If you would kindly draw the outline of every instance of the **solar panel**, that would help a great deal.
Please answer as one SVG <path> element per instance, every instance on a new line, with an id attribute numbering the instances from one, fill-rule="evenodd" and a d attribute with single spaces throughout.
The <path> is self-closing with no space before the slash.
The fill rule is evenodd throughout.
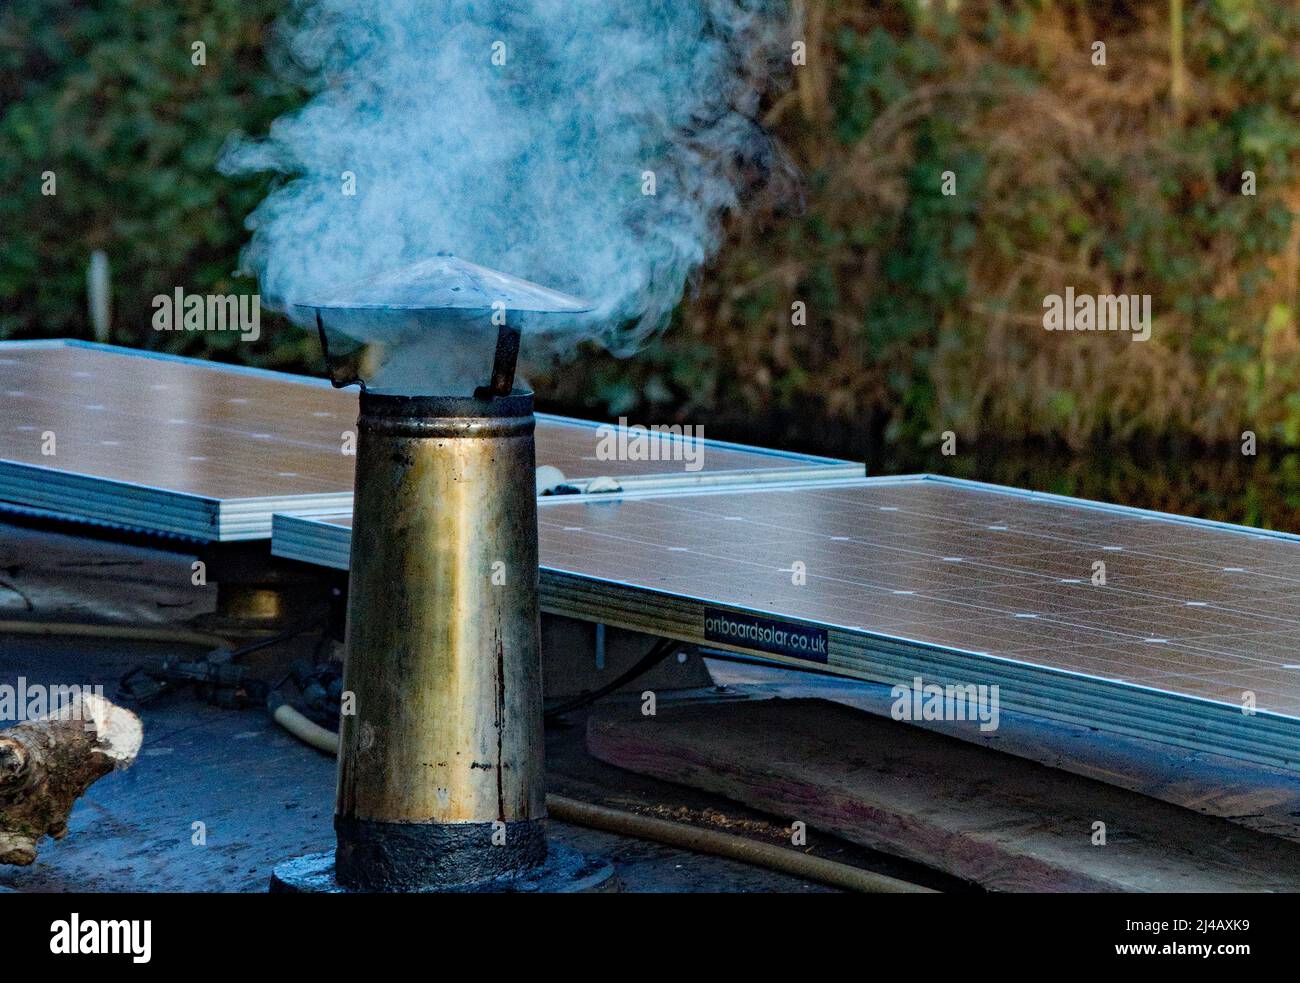
<path id="1" fill-rule="evenodd" d="M 891 684 L 998 685 L 1001 707 L 1300 769 L 1300 537 L 943 478 L 917 476 L 655 495 L 544 501 L 540 516 L 543 610 Z M 348 518 L 277 516 L 273 551 L 337 567 L 347 567 Z"/>
<path id="2" fill-rule="evenodd" d="M 343 435 L 355 429 L 357 392 L 334 389 L 323 380 L 80 342 L 0 342 L 0 505 L 208 541 L 268 538 L 272 513 L 280 509 L 350 508 L 354 460 Z M 537 433 L 538 463 L 554 465 L 579 486 L 606 475 L 627 487 L 786 479 L 793 475 L 832 476 L 863 473 L 861 464 L 707 441 L 699 445 L 699 471 L 665 442 L 654 459 L 602 459 L 605 432 L 595 423 L 540 414 Z"/>

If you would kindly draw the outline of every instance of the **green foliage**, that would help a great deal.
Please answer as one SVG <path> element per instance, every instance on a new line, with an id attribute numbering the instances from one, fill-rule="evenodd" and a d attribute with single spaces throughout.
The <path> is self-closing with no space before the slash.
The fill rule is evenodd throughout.
<path id="1" fill-rule="evenodd" d="M 789 412 L 797 439 L 828 448 L 828 422 L 845 418 L 862 436 L 839 446 L 857 449 L 877 437 L 905 446 L 927 446 L 946 428 L 970 438 L 1094 440 L 1180 434 L 1229 441 L 1246 425 L 1276 443 L 1300 443 L 1300 295 L 1296 283 L 1296 205 L 1300 195 L 1300 7 L 1245 0 L 1203 0 L 1186 4 L 1186 64 L 1193 83 L 1181 121 L 1169 102 L 1167 7 L 1137 10 L 1130 4 L 1065 5 L 1007 0 L 981 3 L 873 5 L 829 15 L 820 49 L 829 69 L 825 111 L 783 127 L 780 134 L 804 164 L 809 206 L 802 217 L 786 217 L 779 237 L 741 225 L 688 314 L 652 353 L 656 363 L 699 362 L 698 347 L 712 348 L 712 409 L 738 428 L 778 411 Z M 1064 338 L 1041 331 L 1042 299 L 1070 285 L 1081 291 L 1151 294 L 1156 340 L 1141 346 L 1122 338 Z M 646 368 L 590 357 L 610 379 L 643 380 Z M 790 297 L 808 301 L 808 329 L 789 328 Z M 1089 64 L 1090 41 L 1109 39 L 1110 66 Z M 677 405 L 709 406 L 698 391 L 677 391 Z M 959 180 L 956 197 L 939 191 L 947 170 Z M 780 289 L 770 290 L 761 270 L 781 271 Z M 1246 170 L 1256 176 L 1257 194 L 1241 193 Z"/>
<path id="2" fill-rule="evenodd" d="M 584 350 L 572 365 L 530 375 L 554 407 L 617 415 L 705 419 L 754 437 L 849 453 L 878 438 L 911 448 L 929 446 L 945 428 L 975 437 L 1092 439 L 1185 434 L 1222 441 L 1249 425 L 1264 439 L 1300 447 L 1300 290 L 1295 283 L 1300 166 L 1300 6 L 1259 0 L 1187 0 L 1185 60 L 1190 81 L 1185 117 L 1175 121 L 1167 100 L 1168 6 L 1023 0 L 842 5 L 813 0 L 822 34 L 808 37 L 810 62 L 761 108 L 804 173 L 806 207 L 768 209 L 733 220 L 723 250 L 666 332 L 631 360 Z M 91 250 L 105 249 L 113 267 L 115 341 L 302 368 L 316 360 L 313 340 L 268 318 L 262 344 L 233 346 L 233 335 L 157 335 L 148 328 L 151 297 L 179 286 L 190 292 L 247 292 L 257 285 L 236 275 L 246 216 L 267 191 L 266 178 L 223 176 L 215 166 L 228 139 L 258 134 L 305 97 L 300 84 L 270 66 L 270 26 L 290 0 L 101 0 L 11 0 L 0 8 L 0 336 L 86 335 L 85 270 Z M 1095 345 L 1049 336 L 1032 322 L 1045 293 L 1067 286 L 1151 294 L 1160 328 L 1147 346 Z M 1111 63 L 1102 70 L 1088 64 L 1089 43 L 1107 37 Z M 791 299 L 807 303 L 807 326 L 792 324 Z M 53 170 L 59 194 L 41 195 L 42 173 Z M 207 65 L 191 64 L 191 44 L 207 43 Z M 1257 175 L 1258 195 L 1240 194 L 1246 170 Z M 943 174 L 955 173 L 959 194 L 942 194 Z"/>
<path id="3" fill-rule="evenodd" d="M 875 254 L 880 281 L 866 305 L 861 330 L 862 342 L 882 362 L 885 390 L 901 411 L 894 414 L 889 437 L 919 439 L 931 421 L 935 397 L 929 376 L 931 350 L 937 345 L 942 313 L 966 294 L 965 258 L 975 239 L 974 204 L 978 201 L 983 162 L 977 150 L 965 145 L 959 132 L 940 116 L 925 116 L 914 133 L 914 153 L 906 174 L 907 203 L 901 211 L 880 213 L 844 230 L 844 238 Z M 849 146 L 867 137 L 872 125 L 910 98 L 918 87 L 942 79 L 946 67 L 943 52 L 937 41 L 920 34 L 899 38 L 878 26 L 864 36 L 843 30 L 838 37 L 839 81 L 832 103 L 839 140 Z M 961 174 L 962 194 L 943 194 L 944 176 Z M 949 33 L 951 25 L 941 18 L 940 34 Z M 811 221 L 821 221 L 820 212 L 813 211 Z"/>
<path id="4" fill-rule="evenodd" d="M 137 346 L 232 347 L 236 336 L 155 334 L 150 328 L 151 298 L 180 286 L 192 293 L 248 293 L 257 285 L 235 274 L 245 236 L 243 220 L 267 190 L 265 179 L 221 176 L 215 167 L 225 141 L 240 133 L 262 133 L 275 117 L 301 102 L 301 90 L 271 72 L 265 49 L 268 28 L 282 6 L 280 0 L 177 0 L 166 3 L 120 0 L 88 4 L 67 0 L 8 0 L 0 12 L 0 336 L 89 336 L 84 280 L 90 251 L 102 248 L 109 257 L 114 293 L 114 340 Z M 221 351 L 221 356 L 293 364 L 304 361 L 299 333 L 263 323 L 264 341 L 253 351 Z M 192 64 L 194 42 L 206 44 L 206 65 Z M 42 195 L 43 174 L 53 171 L 57 194 Z"/>

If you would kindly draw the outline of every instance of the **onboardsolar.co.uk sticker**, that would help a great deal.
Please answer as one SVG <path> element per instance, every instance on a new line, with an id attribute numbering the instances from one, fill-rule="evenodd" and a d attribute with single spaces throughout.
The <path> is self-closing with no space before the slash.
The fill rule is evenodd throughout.
<path id="1" fill-rule="evenodd" d="M 826 664 L 828 660 L 826 629 L 807 625 L 787 622 L 706 606 L 704 614 L 706 640 L 744 647 L 768 653 Z"/>

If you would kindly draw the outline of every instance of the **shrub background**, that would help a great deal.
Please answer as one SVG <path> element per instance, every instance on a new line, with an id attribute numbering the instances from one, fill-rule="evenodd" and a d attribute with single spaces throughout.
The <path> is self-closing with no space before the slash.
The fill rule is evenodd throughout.
<path id="1" fill-rule="evenodd" d="M 809 58 L 768 94 L 764 117 L 803 174 L 803 206 L 770 202 L 730 219 L 723 252 L 697 279 L 669 329 L 634 360 L 584 350 L 572 365 L 533 367 L 530 378 L 551 407 L 592 415 L 707 423 L 712 433 L 859 456 L 924 451 L 947 429 L 969 442 L 1037 440 L 1080 448 L 1118 440 L 1235 442 L 1244 428 L 1281 447 L 1300 446 L 1300 6 L 1290 0 L 840 2 L 805 0 L 792 6 Z M 215 160 L 232 134 L 263 134 L 273 119 L 307 97 L 292 64 L 274 64 L 273 22 L 292 10 L 281 0 L 103 1 L 11 0 L 0 9 L 0 336 L 89 336 L 84 273 L 91 250 L 105 249 L 113 269 L 115 342 L 319 372 L 316 340 L 269 316 L 256 346 L 225 336 L 154 334 L 149 298 L 178 284 L 192 292 L 254 292 L 257 284 L 235 276 L 245 220 L 270 180 L 220 175 Z M 1043 331 L 1041 299 L 1068 286 L 1084 293 L 1151 293 L 1155 325 L 1150 343 Z M 58 195 L 39 194 L 45 170 L 57 173 Z M 207 66 L 191 65 L 191 43 L 207 43 Z M 793 301 L 807 303 L 808 325 L 791 325 Z M 1245 169 L 1257 173 L 1257 196 L 1240 194 Z M 1107 43 L 1106 67 L 1090 63 L 1095 40 Z M 955 171 L 959 194 L 943 197 L 939 181 Z M 1182 7 L 1183 37 L 1171 33 L 1171 9 Z"/>

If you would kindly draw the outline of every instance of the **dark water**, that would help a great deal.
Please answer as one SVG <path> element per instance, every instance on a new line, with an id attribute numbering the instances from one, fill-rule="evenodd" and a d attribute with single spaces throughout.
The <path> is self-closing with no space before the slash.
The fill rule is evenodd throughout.
<path id="1" fill-rule="evenodd" d="M 869 474 L 897 474 L 923 471 L 1072 496 L 1254 526 L 1300 533 L 1300 453 L 1260 451 L 1256 456 L 1243 456 L 1237 446 L 1173 451 L 1130 449 L 1097 450 L 1079 454 L 1061 450 L 1016 446 L 983 447 L 947 458 L 937 452 L 913 455 L 886 454 L 868 462 Z"/>

